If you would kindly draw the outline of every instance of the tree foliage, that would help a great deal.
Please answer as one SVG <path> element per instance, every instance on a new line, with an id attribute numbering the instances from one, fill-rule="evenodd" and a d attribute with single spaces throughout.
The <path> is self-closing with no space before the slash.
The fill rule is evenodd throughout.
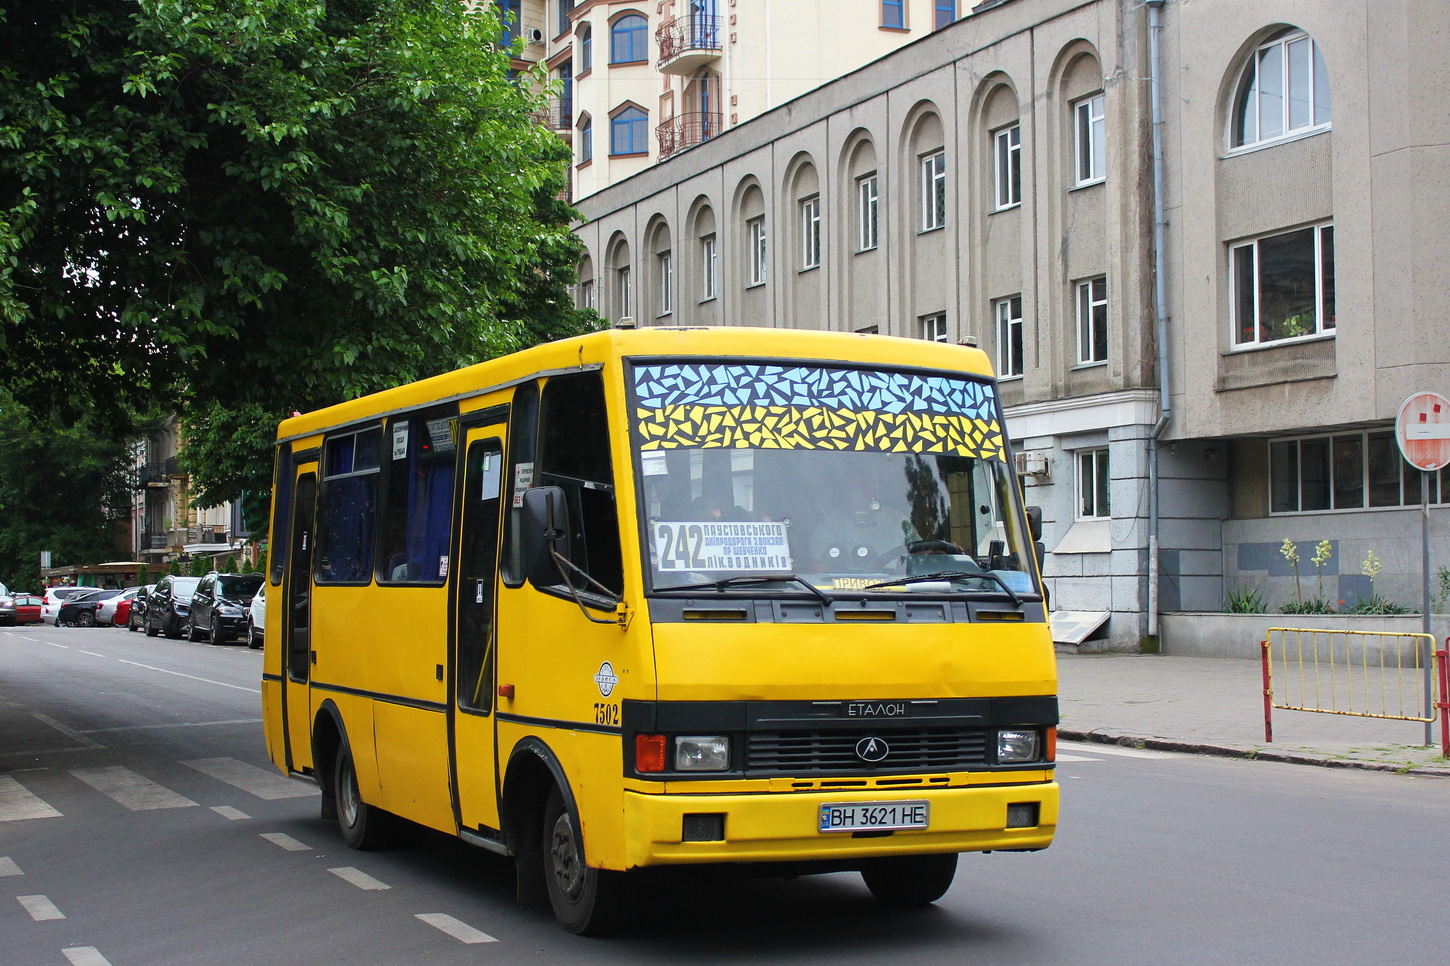
<path id="1" fill-rule="evenodd" d="M 279 418 L 587 328 L 566 297 L 579 248 L 567 226 L 573 211 L 556 200 L 565 184 L 568 148 L 530 117 L 541 106 L 537 87 L 513 81 L 494 14 L 458 0 L 52 0 L 23 4 L 0 0 L 0 239 L 0 380 L 34 410 L 125 422 L 125 413 L 172 404 L 187 428 L 184 458 L 203 504 L 267 488 L 269 439 Z"/>

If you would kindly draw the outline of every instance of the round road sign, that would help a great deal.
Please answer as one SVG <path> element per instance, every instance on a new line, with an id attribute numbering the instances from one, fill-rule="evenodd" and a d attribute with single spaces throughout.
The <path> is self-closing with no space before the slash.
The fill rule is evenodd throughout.
<path id="1" fill-rule="evenodd" d="M 1402 405 L 1396 421 L 1396 433 L 1400 449 L 1405 459 L 1421 470 L 1436 471 L 1450 463 L 1450 401 L 1434 392 L 1419 392 L 1408 397 Z"/>

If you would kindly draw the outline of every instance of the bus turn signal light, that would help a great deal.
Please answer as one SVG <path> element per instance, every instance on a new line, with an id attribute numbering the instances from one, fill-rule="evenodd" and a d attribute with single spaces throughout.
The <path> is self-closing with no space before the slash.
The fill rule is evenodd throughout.
<path id="1" fill-rule="evenodd" d="M 638 734 L 635 740 L 635 764 L 637 772 L 661 772 L 665 771 L 666 751 L 666 739 L 664 735 L 652 734 Z"/>

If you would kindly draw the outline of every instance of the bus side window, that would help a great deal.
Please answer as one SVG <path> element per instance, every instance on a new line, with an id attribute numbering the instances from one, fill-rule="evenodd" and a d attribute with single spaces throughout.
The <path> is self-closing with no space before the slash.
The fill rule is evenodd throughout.
<path id="1" fill-rule="evenodd" d="M 503 491 L 508 503 L 501 572 L 506 586 L 517 587 L 523 583 L 524 575 L 521 544 L 518 533 L 521 520 L 523 492 L 534 485 L 536 426 L 539 402 L 537 382 L 527 382 L 516 387 L 511 404 L 508 443 L 509 459 L 507 475 L 503 481 Z"/>
<path id="2" fill-rule="evenodd" d="M 385 465 L 382 519 L 382 542 L 377 576 L 379 583 L 407 583 L 440 584 L 447 575 L 456 454 L 457 404 L 390 419 L 385 437 Z"/>
<path id="3" fill-rule="evenodd" d="M 618 594 L 623 588 L 623 570 L 604 388 L 600 371 L 553 376 L 543 389 L 540 424 L 540 463 L 537 484 L 559 486 L 564 490 L 569 508 L 570 540 L 573 563 L 600 584 Z M 584 596 L 599 592 L 582 577 L 576 577 L 575 588 Z"/>
<path id="4" fill-rule="evenodd" d="M 379 459 L 380 428 L 375 427 L 330 438 L 325 446 L 325 472 L 319 500 L 319 520 L 315 557 L 315 576 L 318 583 L 368 583 L 372 577 L 380 464 Z"/>
<path id="5" fill-rule="evenodd" d="M 294 478 L 294 468 L 290 443 L 278 446 L 275 467 L 274 498 L 272 510 L 271 538 L 268 547 L 271 583 L 275 586 L 281 584 L 290 533 L 290 512 Z"/>

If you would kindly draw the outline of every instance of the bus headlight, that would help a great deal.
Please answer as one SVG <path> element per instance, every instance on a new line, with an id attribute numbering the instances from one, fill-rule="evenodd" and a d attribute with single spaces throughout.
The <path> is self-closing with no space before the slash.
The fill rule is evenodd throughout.
<path id="1" fill-rule="evenodd" d="M 677 771 L 724 771 L 729 769 L 729 738 L 724 736 L 682 736 L 675 739 L 674 765 Z"/>
<path id="2" fill-rule="evenodd" d="M 1001 764 L 1035 762 L 1039 757 L 1040 743 L 1038 730 L 1034 729 L 1003 729 L 998 732 L 997 749 L 997 761 Z"/>

